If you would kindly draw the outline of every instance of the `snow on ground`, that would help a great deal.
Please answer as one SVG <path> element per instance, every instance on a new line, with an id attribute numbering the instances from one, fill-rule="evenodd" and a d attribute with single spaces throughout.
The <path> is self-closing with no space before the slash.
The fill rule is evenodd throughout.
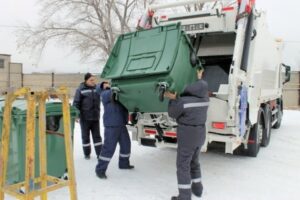
<path id="1" fill-rule="evenodd" d="M 266 148 L 261 148 L 257 158 L 228 155 L 216 150 L 201 154 L 201 163 L 203 176 L 204 190 L 203 200 L 300 200 L 300 194 L 300 111 L 285 111 L 284 119 L 282 123 L 282 127 L 278 130 L 272 130 L 272 136 L 270 145 Z M 96 177 L 94 170 L 97 163 L 95 155 L 88 161 L 84 159 L 82 154 L 80 132 L 78 123 L 76 124 L 75 137 L 75 160 L 78 189 L 78 200 L 168 200 L 173 195 L 177 194 L 176 170 L 175 165 L 176 150 L 169 148 L 158 149 L 140 146 L 135 142 L 132 143 L 132 155 L 131 162 L 135 165 L 135 169 L 131 171 L 122 171 L 118 169 L 118 149 L 107 171 L 108 180 L 101 180 Z M 68 190 L 65 189 L 50 193 L 49 200 L 69 200 Z"/>

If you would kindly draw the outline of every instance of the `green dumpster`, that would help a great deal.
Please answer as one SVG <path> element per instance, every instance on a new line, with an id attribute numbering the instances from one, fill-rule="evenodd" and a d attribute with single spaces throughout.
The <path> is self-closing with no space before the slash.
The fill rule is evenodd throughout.
<path id="1" fill-rule="evenodd" d="M 112 88 L 118 100 L 131 112 L 167 112 L 167 101 L 163 101 L 163 95 L 166 90 L 177 92 L 178 94 L 182 93 L 186 85 L 196 81 L 196 67 L 202 66 L 195 55 L 194 50 L 187 35 L 182 30 L 180 24 L 175 24 L 171 25 L 163 26 L 147 30 L 124 34 L 119 37 L 105 66 L 101 76 L 103 78 L 112 80 Z"/>
<path id="2" fill-rule="evenodd" d="M 64 132 L 63 126 L 62 103 L 58 102 L 46 102 L 46 115 L 47 149 L 47 160 L 48 174 L 52 176 L 59 177 L 63 176 L 66 171 L 66 165 L 65 144 L 63 136 Z M 10 141 L 9 156 L 7 176 L 7 183 L 11 184 L 14 183 L 24 181 L 25 173 L 25 155 L 26 121 L 27 104 L 25 100 L 16 100 L 13 105 L 12 113 Z M 36 117 L 36 146 L 35 157 L 36 159 L 35 172 L 37 178 L 39 175 L 39 156 L 38 129 L 38 117 Z M 70 107 L 71 119 L 71 124 L 72 136 L 74 131 L 75 120 L 78 115 L 77 111 L 74 107 Z M 4 106 L 5 101 L 0 99 L 0 139 L 2 135 L 3 118 Z"/>

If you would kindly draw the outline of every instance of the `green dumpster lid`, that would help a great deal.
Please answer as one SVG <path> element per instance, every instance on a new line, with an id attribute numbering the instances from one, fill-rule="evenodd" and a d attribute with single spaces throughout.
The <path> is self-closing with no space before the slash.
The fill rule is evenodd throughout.
<path id="1" fill-rule="evenodd" d="M 12 107 L 13 107 L 12 110 L 12 114 L 15 115 L 22 115 L 26 114 L 27 106 L 26 101 L 21 99 L 16 99 L 18 100 L 15 100 Z M 5 100 L 1 100 L 3 101 L 0 101 L 0 108 L 1 112 L 0 114 L 3 114 L 5 105 Z"/>
<path id="2" fill-rule="evenodd" d="M 184 34 L 181 28 L 180 24 L 173 24 L 171 25 L 163 26 L 152 28 L 154 29 L 140 31 L 124 34 L 119 37 L 105 66 L 101 76 L 102 78 L 111 79 L 115 78 L 136 77 L 156 74 L 167 73 L 172 70 L 176 57 L 181 39 Z"/>
<path id="3" fill-rule="evenodd" d="M 15 115 L 26 115 L 27 109 L 27 105 L 26 100 L 22 99 L 17 99 L 19 100 L 14 101 L 13 105 L 12 114 Z M 46 109 L 47 115 L 50 114 L 61 114 L 62 112 L 62 103 L 60 102 L 46 102 Z M 3 114 L 5 102 L 2 98 L 2 100 L 0 100 L 0 115 L 4 115 Z M 71 114 L 77 114 L 78 112 L 72 105 L 70 110 Z M 38 110 L 37 111 L 38 113 Z"/>

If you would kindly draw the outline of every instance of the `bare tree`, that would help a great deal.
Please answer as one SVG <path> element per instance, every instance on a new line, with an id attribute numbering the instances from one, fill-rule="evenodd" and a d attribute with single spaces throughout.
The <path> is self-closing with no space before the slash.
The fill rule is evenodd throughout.
<path id="1" fill-rule="evenodd" d="M 20 48 L 28 48 L 33 52 L 41 54 L 48 42 L 54 40 L 60 44 L 68 45 L 81 54 L 83 60 L 93 57 L 104 59 L 110 54 L 117 36 L 120 34 L 134 30 L 134 28 L 138 19 L 137 14 L 140 11 L 145 9 L 148 3 L 153 3 L 155 0 L 40 0 L 41 8 L 41 17 L 39 25 L 34 26 L 27 24 L 18 31 L 18 43 Z"/>

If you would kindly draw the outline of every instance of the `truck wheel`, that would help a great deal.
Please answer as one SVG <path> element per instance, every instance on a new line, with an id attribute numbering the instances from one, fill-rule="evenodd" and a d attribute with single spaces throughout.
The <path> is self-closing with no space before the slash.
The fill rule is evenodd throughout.
<path id="1" fill-rule="evenodd" d="M 258 119 L 256 124 L 251 127 L 248 143 L 248 147 L 247 152 L 248 156 L 253 157 L 257 157 L 260 147 L 261 136 L 263 131 L 263 123 L 262 116 L 264 113 L 263 109 L 260 108 L 258 114 Z"/>
<path id="2" fill-rule="evenodd" d="M 277 106 L 278 112 L 275 114 L 277 121 L 273 126 L 272 128 L 277 129 L 279 129 L 281 125 L 283 114 L 282 104 L 282 100 L 280 100 Z"/>
<path id="3" fill-rule="evenodd" d="M 272 113 L 271 109 L 269 105 L 266 105 L 264 109 L 264 115 L 265 113 L 264 117 L 265 121 L 264 119 L 264 129 L 263 129 L 261 145 L 263 147 L 267 147 L 269 145 L 270 141 L 272 125 Z"/>

